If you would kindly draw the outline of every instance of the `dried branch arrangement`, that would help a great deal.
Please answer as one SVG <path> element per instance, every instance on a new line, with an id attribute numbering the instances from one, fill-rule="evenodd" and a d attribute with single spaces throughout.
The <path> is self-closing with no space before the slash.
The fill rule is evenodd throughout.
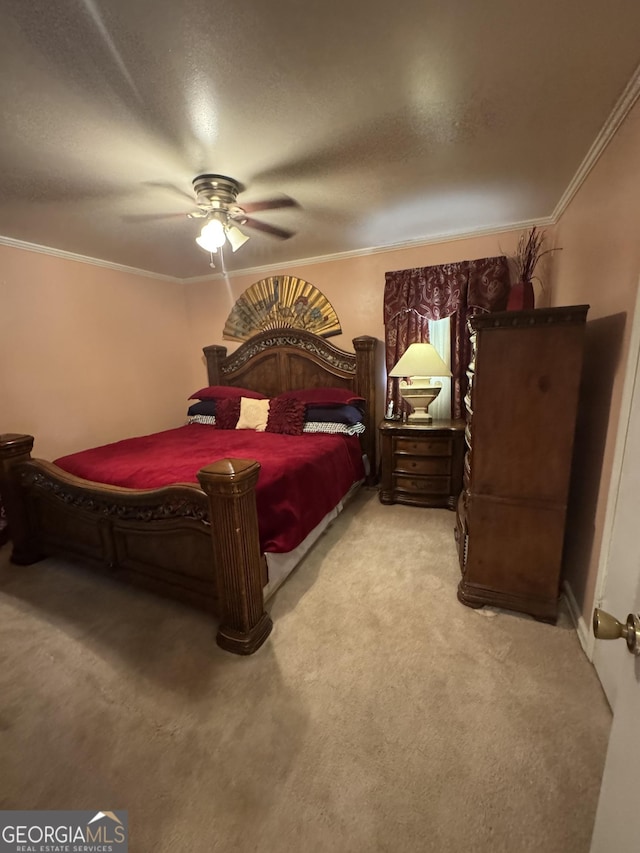
<path id="1" fill-rule="evenodd" d="M 537 264 L 544 255 L 561 250 L 560 248 L 554 248 L 543 250 L 546 231 L 538 231 L 535 225 L 529 231 L 522 234 L 519 239 L 515 254 L 513 258 L 517 274 L 517 281 L 531 282 L 536 279 L 540 281 L 538 277 L 534 275 Z"/>

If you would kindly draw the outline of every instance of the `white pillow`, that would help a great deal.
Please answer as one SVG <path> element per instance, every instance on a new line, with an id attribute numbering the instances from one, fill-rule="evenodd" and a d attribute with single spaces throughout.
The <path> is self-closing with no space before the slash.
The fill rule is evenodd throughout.
<path id="1" fill-rule="evenodd" d="M 237 423 L 235 429 L 249 429 L 257 431 L 265 431 L 269 412 L 270 399 L 257 399 L 241 397 L 240 408 L 240 415 Z"/>

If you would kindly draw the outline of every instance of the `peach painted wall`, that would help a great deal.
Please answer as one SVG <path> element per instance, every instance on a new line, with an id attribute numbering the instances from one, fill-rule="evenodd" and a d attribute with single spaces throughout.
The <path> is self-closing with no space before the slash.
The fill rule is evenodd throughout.
<path id="1" fill-rule="evenodd" d="M 23 432 L 35 435 L 34 455 L 47 459 L 131 435 L 142 434 L 184 423 L 189 372 L 189 340 L 184 285 L 0 245 L 0 432 Z"/>
<path id="2" fill-rule="evenodd" d="M 601 550 L 604 522 L 633 314 L 638 292 L 640 267 L 640 100 L 630 112 L 558 222 L 556 240 L 564 249 L 553 256 L 552 300 L 555 305 L 590 303 L 582 399 L 577 430 L 574 470 L 565 559 L 566 577 L 588 626 L 590 622 Z"/>
<path id="3" fill-rule="evenodd" d="M 329 299 L 339 318 L 344 333 L 329 339 L 333 344 L 352 351 L 352 338 L 361 335 L 371 335 L 379 339 L 378 354 L 379 374 L 379 415 L 382 416 L 384 385 L 385 380 L 384 353 L 383 297 L 385 281 L 385 272 L 512 253 L 520 232 L 505 232 L 486 236 L 456 240 L 342 259 L 331 260 L 310 264 L 302 263 L 269 272 L 261 272 L 187 283 L 187 301 L 194 346 L 198 351 L 207 344 L 224 344 L 232 352 L 239 344 L 222 339 L 223 326 L 236 300 L 250 285 L 264 277 L 278 273 L 294 275 L 309 281 Z M 193 385 L 206 380 L 204 361 L 200 356 L 193 363 Z"/>

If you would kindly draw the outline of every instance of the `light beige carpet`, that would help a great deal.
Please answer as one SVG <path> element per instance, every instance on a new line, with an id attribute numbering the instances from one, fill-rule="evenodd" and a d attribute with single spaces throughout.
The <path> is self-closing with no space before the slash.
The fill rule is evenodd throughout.
<path id="1" fill-rule="evenodd" d="M 213 626 L 206 616 L 52 560 L 25 569 L 8 565 L 9 547 L 0 550 L 0 806 L 15 809 L 128 809 L 133 853 L 250 853 L 354 853 L 435 851 L 580 853 L 588 850 L 611 717 L 597 679 L 565 614 L 555 627 L 512 614 L 469 610 L 456 600 L 458 570 L 452 533 L 453 512 L 380 505 L 374 491 L 363 491 L 336 521 L 271 602 L 275 631 L 262 649 L 249 659 L 230 656 L 215 647 Z"/>

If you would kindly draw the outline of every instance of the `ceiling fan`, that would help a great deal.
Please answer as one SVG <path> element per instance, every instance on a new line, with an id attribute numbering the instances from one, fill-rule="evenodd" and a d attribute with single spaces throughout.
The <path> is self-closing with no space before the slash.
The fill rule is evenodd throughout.
<path id="1" fill-rule="evenodd" d="M 196 239 L 196 243 L 207 252 L 214 253 L 228 242 L 233 252 L 237 251 L 250 238 L 239 229 L 238 225 L 252 228 L 281 239 L 292 237 L 295 232 L 254 219 L 249 214 L 258 211 L 298 206 L 294 200 L 286 196 L 252 203 L 238 204 L 237 197 L 244 189 L 242 184 L 230 177 L 214 174 L 202 174 L 193 179 L 193 184 L 198 210 L 188 213 L 187 217 L 207 219 L 200 235 Z"/>

